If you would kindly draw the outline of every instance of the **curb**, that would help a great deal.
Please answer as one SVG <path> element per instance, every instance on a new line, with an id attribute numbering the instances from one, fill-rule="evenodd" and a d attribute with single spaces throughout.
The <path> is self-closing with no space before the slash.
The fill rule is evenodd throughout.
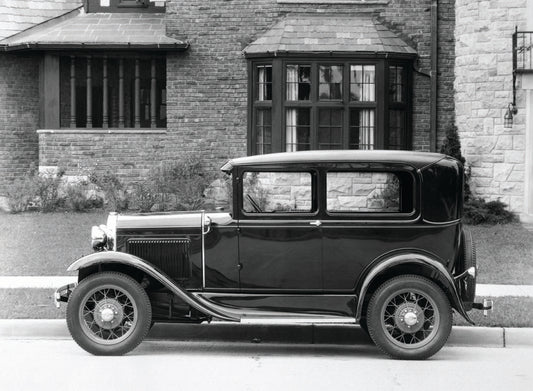
<path id="1" fill-rule="evenodd" d="M 147 336 L 147 340 L 198 341 L 217 341 L 251 343 L 325 344 L 371 345 L 373 343 L 360 327 L 349 325 L 281 325 L 277 326 L 265 325 L 252 325 L 234 324 L 213 322 L 212 324 L 171 324 L 159 323 L 155 325 Z M 517 348 L 533 348 L 533 328 L 501 328 L 454 326 L 446 346 L 453 347 Z M 50 319 L 39 320 L 29 319 L 0 319 L 0 339 L 71 339 L 65 320 L 61 319 L 54 320 Z"/>

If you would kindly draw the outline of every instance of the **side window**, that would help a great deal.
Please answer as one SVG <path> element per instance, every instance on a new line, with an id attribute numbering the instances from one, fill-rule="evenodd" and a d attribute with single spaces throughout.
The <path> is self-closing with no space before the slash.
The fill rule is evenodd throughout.
<path id="1" fill-rule="evenodd" d="M 310 172 L 245 172 L 243 176 L 243 192 L 242 196 L 243 204 L 243 211 L 247 213 L 300 213 L 311 212 L 313 208 L 312 195 L 312 177 Z"/>
<path id="2" fill-rule="evenodd" d="M 406 175 L 398 175 L 388 172 L 327 172 L 327 209 L 329 212 L 368 213 L 389 213 L 412 212 L 412 180 L 410 176 Z"/>

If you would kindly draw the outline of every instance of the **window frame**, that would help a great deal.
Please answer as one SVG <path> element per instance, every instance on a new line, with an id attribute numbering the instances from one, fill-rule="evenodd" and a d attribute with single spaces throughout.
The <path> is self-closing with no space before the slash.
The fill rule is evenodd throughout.
<path id="1" fill-rule="evenodd" d="M 419 194 L 419 185 L 417 182 L 417 178 L 410 167 L 403 167 L 395 169 L 389 167 L 369 166 L 361 166 L 360 168 L 356 167 L 352 168 L 332 167 L 327 168 L 323 173 L 324 189 L 324 205 L 322 205 L 325 215 L 331 219 L 344 219 L 371 220 L 403 220 L 412 219 L 418 216 L 420 207 L 418 204 Z M 336 173 L 340 172 L 361 173 L 383 173 L 395 175 L 401 183 L 401 178 L 398 174 L 409 176 L 411 185 L 412 207 L 411 212 L 379 212 L 357 211 L 332 211 L 328 210 L 327 201 L 328 172 Z M 403 196 L 400 191 L 400 204 L 401 206 Z"/>
<path id="2" fill-rule="evenodd" d="M 266 220 L 307 220 L 310 218 L 315 218 L 319 215 L 321 208 L 318 195 L 319 179 L 319 170 L 306 167 L 292 167 L 288 168 L 276 167 L 260 167 L 248 166 L 239 168 L 236 178 L 237 184 L 236 188 L 237 192 L 237 206 L 238 214 L 237 219 L 242 219 L 253 220 L 257 219 Z M 244 176 L 246 172 L 265 172 L 294 173 L 309 173 L 311 177 L 311 202 L 312 204 L 311 211 L 305 212 L 246 212 L 244 209 L 244 188 L 243 184 Z"/>
<path id="3" fill-rule="evenodd" d="M 286 152 L 286 109 L 291 108 L 310 108 L 310 143 L 313 150 L 318 149 L 318 112 L 320 108 L 339 108 L 343 110 L 342 127 L 342 149 L 349 149 L 349 134 L 350 110 L 354 108 L 367 108 L 375 110 L 375 136 L 374 149 L 388 149 L 389 131 L 389 114 L 394 105 L 389 105 L 389 66 L 403 66 L 406 77 L 405 84 L 405 129 L 403 143 L 401 149 L 410 150 L 412 146 L 412 123 L 413 81 L 412 68 L 413 60 L 409 58 L 396 58 L 391 54 L 377 57 L 355 56 L 319 56 L 299 55 L 280 57 L 254 57 L 248 59 L 248 139 L 247 151 L 248 155 L 258 155 L 255 124 L 257 108 L 266 104 L 256 100 L 256 67 L 263 65 L 272 65 L 272 100 L 267 102 L 272 114 L 272 152 Z M 372 102 L 360 101 L 350 101 L 350 65 L 375 65 L 375 94 L 376 100 Z M 311 88 L 310 101 L 287 101 L 286 96 L 287 74 L 287 65 L 311 65 Z M 319 83 L 318 69 L 319 65 L 343 65 L 343 92 L 342 100 L 321 101 L 318 99 Z"/>

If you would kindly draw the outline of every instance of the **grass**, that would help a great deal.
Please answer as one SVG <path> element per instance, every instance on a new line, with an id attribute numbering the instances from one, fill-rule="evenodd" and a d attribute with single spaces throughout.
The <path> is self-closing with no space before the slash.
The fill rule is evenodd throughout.
<path id="1" fill-rule="evenodd" d="M 473 310 L 468 313 L 477 326 L 496 327 L 533 327 L 533 298 L 517 297 L 499 297 L 493 299 L 494 303 L 494 310 L 485 317 L 483 311 Z M 460 315 L 454 314 L 454 325 L 469 326 L 470 324 L 464 320 Z M 483 300 L 479 298 L 477 300 L 481 302 Z"/>
<path id="2" fill-rule="evenodd" d="M 15 215 L 0 213 L 0 276 L 21 275 L 65 275 L 67 267 L 80 256 L 92 253 L 90 242 L 90 229 L 92 225 L 104 224 L 108 213 L 101 211 L 88 213 L 24 213 Z"/>
<path id="3" fill-rule="evenodd" d="M 479 272 L 477 282 L 487 284 L 508 284 L 533 285 L 533 232 L 528 231 L 520 224 L 509 224 L 505 225 L 485 226 L 470 226 L 476 247 Z"/>

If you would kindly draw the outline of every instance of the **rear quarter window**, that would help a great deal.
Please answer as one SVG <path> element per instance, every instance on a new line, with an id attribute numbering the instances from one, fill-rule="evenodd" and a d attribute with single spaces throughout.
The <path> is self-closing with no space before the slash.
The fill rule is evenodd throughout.
<path id="1" fill-rule="evenodd" d="M 384 214 L 409 213 L 413 211 L 413 180 L 411 175 L 403 172 L 399 173 L 372 171 L 363 171 L 357 172 L 353 171 L 339 172 L 331 171 L 327 173 L 326 182 L 327 211 L 331 213 L 380 213 Z"/>

